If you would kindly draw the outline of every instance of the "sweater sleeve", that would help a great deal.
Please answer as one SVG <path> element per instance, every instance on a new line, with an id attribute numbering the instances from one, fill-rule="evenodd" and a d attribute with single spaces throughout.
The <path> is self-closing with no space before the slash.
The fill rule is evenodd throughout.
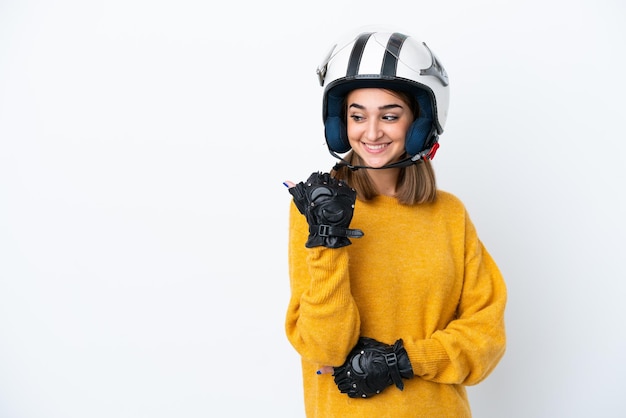
<path id="1" fill-rule="evenodd" d="M 416 375 L 435 382 L 456 384 L 473 385 L 482 381 L 492 372 L 504 354 L 506 343 L 504 316 L 507 294 L 506 286 L 500 271 L 492 258 L 479 239 L 472 222 L 465 213 L 465 251 L 462 278 L 462 289 L 456 316 L 445 328 L 437 331 L 428 339 L 413 341 L 408 352 Z"/>
<path id="2" fill-rule="evenodd" d="M 333 249 L 322 247 L 306 248 L 305 243 L 308 236 L 308 223 L 292 202 L 290 210 L 289 233 L 289 267 L 291 295 L 286 316 L 285 328 L 288 340 L 303 359 L 323 365 L 337 366 L 342 364 L 351 348 L 355 345 L 359 335 L 360 321 L 358 309 L 351 293 L 348 265 L 349 259 L 347 247 Z"/>

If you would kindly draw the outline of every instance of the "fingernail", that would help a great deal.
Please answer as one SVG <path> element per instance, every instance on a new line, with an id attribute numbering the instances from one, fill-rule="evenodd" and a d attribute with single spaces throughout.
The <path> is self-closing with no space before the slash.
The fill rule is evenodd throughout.
<path id="1" fill-rule="evenodd" d="M 322 374 L 321 370 L 317 370 L 316 373 L 316 374 L 321 375 Z"/>
<path id="2" fill-rule="evenodd" d="M 288 188 L 289 186 L 287 182 L 283 182 L 283 185 Z"/>

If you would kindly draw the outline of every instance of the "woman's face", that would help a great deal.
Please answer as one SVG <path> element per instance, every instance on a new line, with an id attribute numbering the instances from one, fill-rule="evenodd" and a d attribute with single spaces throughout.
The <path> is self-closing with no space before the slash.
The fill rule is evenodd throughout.
<path id="1" fill-rule="evenodd" d="M 405 153 L 405 139 L 407 131 L 414 119 L 413 114 L 408 104 L 398 96 L 387 90 L 378 88 L 364 88 L 351 91 L 346 97 L 347 111 L 347 118 L 346 123 L 348 139 L 353 150 L 362 158 L 365 165 L 377 168 L 396 161 Z"/>

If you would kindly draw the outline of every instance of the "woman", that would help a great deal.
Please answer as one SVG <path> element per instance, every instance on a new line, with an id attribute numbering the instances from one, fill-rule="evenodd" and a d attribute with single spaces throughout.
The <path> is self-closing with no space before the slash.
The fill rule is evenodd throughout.
<path id="1" fill-rule="evenodd" d="M 293 199 L 290 215 L 289 259 L 291 296 L 286 317 L 286 336 L 302 358 L 305 409 L 307 417 L 471 417 L 465 386 L 477 384 L 488 376 L 504 354 L 506 341 L 504 319 L 506 288 L 501 273 L 481 242 L 462 202 L 450 193 L 438 190 L 430 161 L 438 147 L 438 136 L 443 132 L 448 108 L 448 77 L 441 64 L 424 43 L 398 32 L 361 32 L 344 45 L 334 48 L 318 70 L 324 91 L 323 108 L 326 141 L 331 154 L 340 160 L 329 173 L 313 173 L 305 183 L 286 182 Z"/>

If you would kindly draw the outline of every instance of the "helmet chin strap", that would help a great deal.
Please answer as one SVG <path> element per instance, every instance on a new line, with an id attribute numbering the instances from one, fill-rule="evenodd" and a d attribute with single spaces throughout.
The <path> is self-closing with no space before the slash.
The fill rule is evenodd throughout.
<path id="1" fill-rule="evenodd" d="M 330 154 L 341 161 L 337 162 L 333 168 L 335 170 L 345 166 L 346 167 L 353 171 L 360 169 L 371 169 L 378 170 L 383 169 L 407 167 L 411 165 L 416 164 L 427 158 L 432 160 L 439 146 L 438 141 L 430 148 L 422 151 L 414 156 L 410 156 L 402 160 L 379 167 L 375 167 L 359 165 L 353 165 L 340 156 L 335 152 L 329 149 Z"/>

